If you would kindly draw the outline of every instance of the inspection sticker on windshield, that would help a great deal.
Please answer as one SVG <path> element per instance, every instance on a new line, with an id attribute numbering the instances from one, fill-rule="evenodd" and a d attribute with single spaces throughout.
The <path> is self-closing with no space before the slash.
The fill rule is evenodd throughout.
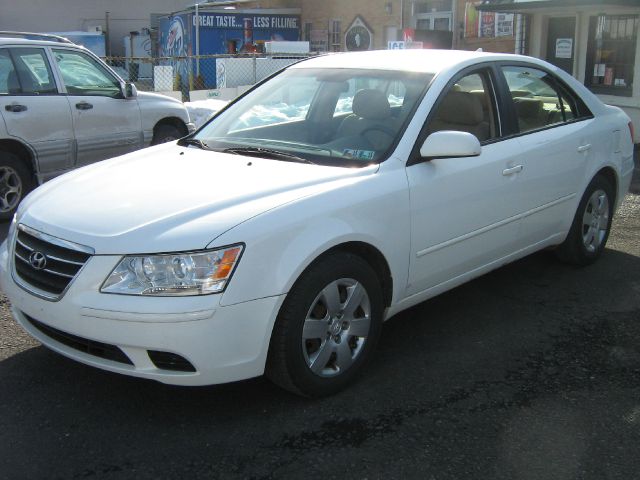
<path id="1" fill-rule="evenodd" d="M 373 160 L 376 151 L 365 150 L 347 149 L 343 149 L 343 155 L 348 158 L 358 159 L 365 160 Z"/>

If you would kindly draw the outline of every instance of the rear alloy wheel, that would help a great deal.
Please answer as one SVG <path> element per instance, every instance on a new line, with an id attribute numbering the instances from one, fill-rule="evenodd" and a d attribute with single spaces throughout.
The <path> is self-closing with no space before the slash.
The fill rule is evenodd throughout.
<path id="1" fill-rule="evenodd" d="M 599 175 L 594 178 L 585 191 L 573 221 L 571 229 L 566 239 L 556 251 L 559 258 L 565 262 L 580 265 L 587 265 L 592 263 L 603 253 L 610 231 L 614 205 L 614 190 L 609 181 L 604 177 Z"/>
<path id="2" fill-rule="evenodd" d="M 0 220 L 7 220 L 12 218 L 21 200 L 33 187 L 31 176 L 22 161 L 16 155 L 6 152 L 0 152 Z"/>
<path id="3" fill-rule="evenodd" d="M 610 208 L 608 194 L 603 190 L 599 189 L 594 191 L 588 201 L 583 214 L 582 223 L 582 235 L 583 245 L 586 251 L 590 253 L 595 253 L 603 245 L 608 234 L 610 222 L 610 217 L 609 212 Z"/>
<path id="4" fill-rule="evenodd" d="M 272 336 L 266 373 L 273 382 L 290 391 L 307 396 L 316 397 L 333 394 L 348 385 L 371 357 L 380 333 L 382 314 L 382 295 L 376 272 L 362 259 L 352 254 L 339 252 L 320 259 L 306 270 L 290 291 L 280 311 Z"/>

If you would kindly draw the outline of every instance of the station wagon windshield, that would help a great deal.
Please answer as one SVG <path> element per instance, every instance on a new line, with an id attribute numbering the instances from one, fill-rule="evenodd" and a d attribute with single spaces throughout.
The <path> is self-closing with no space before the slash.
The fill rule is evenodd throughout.
<path id="1" fill-rule="evenodd" d="M 188 141 L 181 144 L 244 155 L 259 156 L 280 160 L 338 166 L 363 166 L 383 161 L 389 154 L 404 130 L 418 101 L 422 98 L 433 75 L 421 73 L 363 69 L 290 69 L 263 84 L 229 107 Z"/>

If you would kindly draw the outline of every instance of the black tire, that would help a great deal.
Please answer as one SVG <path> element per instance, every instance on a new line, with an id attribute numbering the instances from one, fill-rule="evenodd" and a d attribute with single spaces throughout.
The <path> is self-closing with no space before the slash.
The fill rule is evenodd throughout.
<path id="1" fill-rule="evenodd" d="M 12 153 L 0 151 L 0 221 L 10 220 L 13 216 L 24 196 L 34 188 L 34 183 L 32 175 L 29 169 L 21 158 Z"/>
<path id="2" fill-rule="evenodd" d="M 604 250 L 610 232 L 615 200 L 614 188 L 604 176 L 598 175 L 588 185 L 580 202 L 567 237 L 563 243 L 556 249 L 556 255 L 561 261 L 572 264 L 582 266 L 591 264 L 599 258 Z"/>
<path id="3" fill-rule="evenodd" d="M 360 257 L 344 252 L 337 252 L 321 258 L 308 267 L 296 282 L 288 294 L 279 312 L 271 339 L 266 369 L 266 376 L 276 384 L 294 393 L 309 397 L 320 397 L 334 394 L 349 385 L 370 359 L 375 349 L 381 330 L 383 307 L 381 287 L 375 271 Z M 327 305 L 334 301 L 333 315 Z M 338 297 L 332 297 L 331 292 L 337 293 Z"/>
<path id="4" fill-rule="evenodd" d="M 153 137 L 151 145 L 156 145 L 180 139 L 186 135 L 184 131 L 174 125 L 166 124 L 161 124 L 155 128 Z"/>

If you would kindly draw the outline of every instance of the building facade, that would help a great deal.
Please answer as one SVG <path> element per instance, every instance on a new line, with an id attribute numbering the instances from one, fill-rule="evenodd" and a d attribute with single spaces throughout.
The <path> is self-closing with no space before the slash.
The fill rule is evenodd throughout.
<path id="1" fill-rule="evenodd" d="M 636 126 L 635 143 L 640 142 L 640 48 L 640 0 L 499 0 L 487 2 L 479 7 L 480 10 L 510 12 L 528 16 L 528 33 L 526 40 L 526 53 L 546 60 L 565 70 L 579 80 L 605 103 L 621 107 L 631 118 Z"/>
<path id="2" fill-rule="evenodd" d="M 301 37 L 311 42 L 313 51 L 344 51 L 388 48 L 389 42 L 408 41 L 412 48 L 451 48 L 473 50 L 480 48 L 487 51 L 515 52 L 515 25 L 516 14 L 485 14 L 484 18 L 474 7 L 480 3 L 462 0 L 352 0 L 348 2 L 333 0 L 318 1 L 314 0 L 301 0 L 303 32 Z"/>
<path id="3" fill-rule="evenodd" d="M 124 38 L 131 32 L 150 27 L 150 18 L 152 13 L 165 13 L 178 10 L 185 7 L 185 0 L 139 0 L 133 2 L 129 0 L 111 0 L 107 2 L 99 0 L 55 0 L 31 0 L 27 2 L 18 2 L 6 0 L 0 0 L 0 30 L 40 32 L 94 31 L 98 30 L 105 32 L 106 50 L 108 54 L 119 56 L 124 54 Z"/>

